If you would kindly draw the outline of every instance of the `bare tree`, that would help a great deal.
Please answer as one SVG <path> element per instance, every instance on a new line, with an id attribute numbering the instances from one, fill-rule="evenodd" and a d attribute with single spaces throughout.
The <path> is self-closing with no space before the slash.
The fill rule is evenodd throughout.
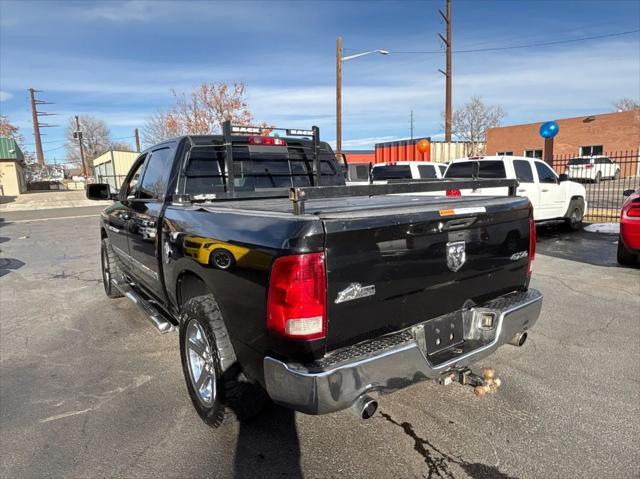
<path id="1" fill-rule="evenodd" d="M 35 158 L 32 152 L 27 150 L 25 146 L 25 138 L 21 133 L 19 127 L 12 124 L 7 116 L 0 115 L 0 137 L 5 137 L 14 139 L 20 148 L 23 153 L 25 162 L 27 163 L 31 163 L 35 162 Z"/>
<path id="2" fill-rule="evenodd" d="M 157 111 L 148 118 L 142 129 L 142 137 L 144 145 L 151 146 L 165 140 L 182 134 L 182 132 L 178 131 L 177 124 L 171 119 L 166 111 Z"/>
<path id="3" fill-rule="evenodd" d="M 80 129 L 82 132 L 83 138 L 82 138 L 86 160 L 90 166 L 91 161 L 98 156 L 109 150 L 111 142 L 110 137 L 110 130 L 104 121 L 93 116 L 87 115 L 83 115 L 79 117 Z M 73 134 L 76 130 L 76 125 L 75 118 L 70 118 L 68 124 L 65 135 L 67 140 L 65 147 L 67 159 L 71 163 L 79 164 L 81 160 L 80 156 L 78 140 L 73 137 Z"/>
<path id="4" fill-rule="evenodd" d="M 110 141 L 109 146 L 109 150 L 120 151 L 132 152 L 134 151 L 132 147 L 129 143 L 121 141 Z"/>
<path id="5" fill-rule="evenodd" d="M 12 138 L 20 145 L 24 145 L 24 138 L 17 127 L 12 124 L 7 116 L 0 115 L 0 137 Z"/>
<path id="6" fill-rule="evenodd" d="M 143 128 L 143 137 L 145 144 L 152 144 L 174 136 L 185 134 L 212 134 L 220 131 L 220 126 L 223 121 L 229 120 L 238 124 L 249 124 L 253 120 L 245 100 L 246 88 L 243 83 L 234 83 L 230 85 L 224 82 L 215 82 L 211 83 L 203 83 L 188 95 L 171 90 L 175 103 L 167 112 L 160 111 L 151 116 Z"/>
<path id="7" fill-rule="evenodd" d="M 622 98 L 612 103 L 616 112 L 629 111 L 640 109 L 640 102 L 631 98 Z"/>
<path id="8" fill-rule="evenodd" d="M 473 96 L 467 104 L 460 108 L 454 110 L 452 117 L 452 133 L 457 137 L 470 143 L 472 154 L 483 153 L 486 142 L 486 134 L 488 129 L 499 126 L 501 120 L 507 115 L 500 105 L 487 105 L 482 101 L 481 97 Z"/>

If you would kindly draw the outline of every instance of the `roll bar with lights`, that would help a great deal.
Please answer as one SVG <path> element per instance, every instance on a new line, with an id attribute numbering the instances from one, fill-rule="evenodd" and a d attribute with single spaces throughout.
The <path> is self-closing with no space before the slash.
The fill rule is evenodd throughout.
<path id="1" fill-rule="evenodd" d="M 320 186 L 319 133 L 319 127 L 313 126 L 311 130 L 233 125 L 229 120 L 222 123 L 225 152 L 225 191 L 209 196 L 206 201 L 223 201 L 249 199 L 287 198 L 292 202 L 293 214 L 300 215 L 305 213 L 305 204 L 306 200 L 361 196 L 372 196 L 396 194 L 404 194 L 442 191 L 452 189 L 470 189 L 507 187 L 509 196 L 515 196 L 518 183 L 516 179 L 461 179 L 423 180 L 407 182 L 390 182 L 386 184 L 331 186 Z M 287 137 L 304 137 L 311 138 L 313 150 L 313 186 L 307 187 L 273 188 L 235 193 L 234 178 L 233 140 L 234 136 L 266 135 L 274 131 L 284 131 Z M 193 201 L 186 195 L 176 195 L 173 202 Z"/>
<path id="2" fill-rule="evenodd" d="M 306 137 L 312 139 L 313 175 L 314 180 L 313 182 L 314 186 L 319 186 L 320 182 L 319 136 L 319 128 L 313 125 L 311 129 L 302 129 L 282 128 L 267 126 L 263 127 L 255 126 L 234 125 L 228 120 L 222 123 L 224 141 L 224 145 L 226 150 L 225 161 L 225 165 L 226 173 L 225 178 L 226 190 L 232 197 L 235 196 L 233 158 L 233 150 L 232 146 L 233 136 L 237 136 L 258 135 L 262 136 L 275 131 L 283 131 L 287 137 Z"/>

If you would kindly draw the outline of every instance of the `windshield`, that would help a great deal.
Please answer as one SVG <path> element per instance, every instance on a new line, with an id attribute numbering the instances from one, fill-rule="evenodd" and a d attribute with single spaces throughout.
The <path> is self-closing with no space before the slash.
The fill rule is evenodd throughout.
<path id="1" fill-rule="evenodd" d="M 445 178 L 473 178 L 474 168 L 478 168 L 478 178 L 506 178 L 506 173 L 503 161 L 497 160 L 484 160 L 482 161 L 464 161 L 451 164 L 448 168 L 445 174 Z"/>
<path id="2" fill-rule="evenodd" d="M 412 177 L 410 167 L 409 165 L 386 165 L 384 166 L 374 166 L 372 170 L 372 179 L 375 181 L 383 180 L 402 179 L 411 179 Z"/>

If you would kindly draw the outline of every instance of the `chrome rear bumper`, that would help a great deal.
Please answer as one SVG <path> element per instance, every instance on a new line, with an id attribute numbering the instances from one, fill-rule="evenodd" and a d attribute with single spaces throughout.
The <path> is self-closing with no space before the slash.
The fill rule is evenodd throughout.
<path id="1" fill-rule="evenodd" d="M 369 392 L 390 393 L 426 379 L 437 379 L 448 372 L 466 367 L 492 354 L 498 347 L 511 341 L 515 335 L 532 327 L 537 320 L 541 310 L 543 295 L 536 290 L 530 289 L 524 292 L 511 293 L 466 311 L 465 321 L 464 344 L 430 355 L 426 355 L 418 332 L 421 325 L 359 345 L 331 352 L 327 357 L 313 364 L 286 363 L 270 357 L 264 359 L 265 384 L 269 395 L 277 403 L 306 414 L 324 414 L 348 408 L 362 395 Z M 495 313 L 494 327 L 489 330 L 479 328 L 477 318 L 486 313 Z"/>

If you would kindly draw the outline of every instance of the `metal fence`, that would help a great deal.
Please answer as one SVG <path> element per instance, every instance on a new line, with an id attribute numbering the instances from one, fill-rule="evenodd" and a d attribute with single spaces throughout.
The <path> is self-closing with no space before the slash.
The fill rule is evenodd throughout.
<path id="1" fill-rule="evenodd" d="M 619 220 L 620 210 L 624 200 L 623 191 L 631 189 L 637 189 L 640 185 L 640 150 L 633 150 L 609 153 L 599 156 L 587 157 L 565 156 L 554 157 L 552 166 L 558 174 L 566 173 L 570 180 L 582 183 L 585 187 L 586 191 L 588 206 L 586 221 L 591 222 L 615 222 Z"/>

